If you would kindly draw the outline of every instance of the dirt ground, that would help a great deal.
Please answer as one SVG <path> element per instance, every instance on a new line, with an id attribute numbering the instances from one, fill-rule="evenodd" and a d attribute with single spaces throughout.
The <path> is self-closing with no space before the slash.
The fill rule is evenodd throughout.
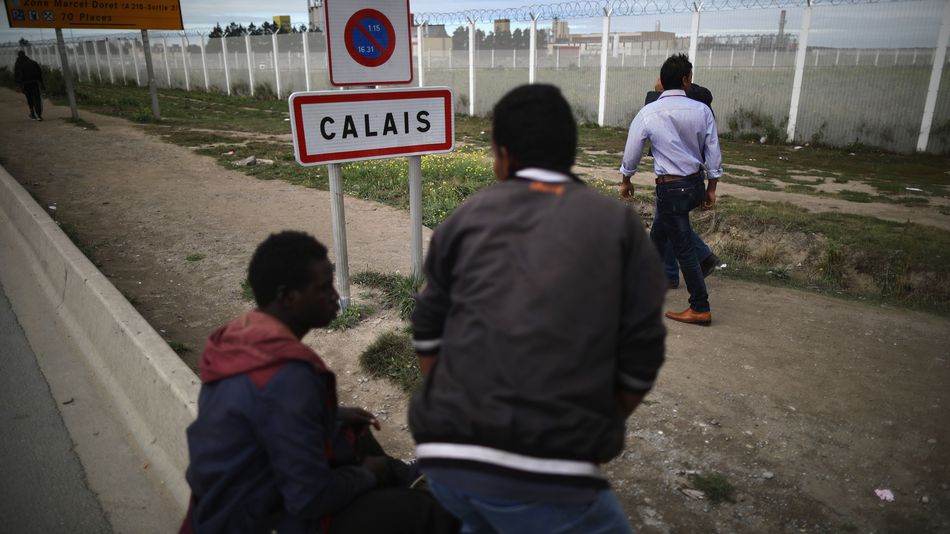
<path id="1" fill-rule="evenodd" d="M 709 280 L 715 323 L 708 329 L 669 322 L 668 359 L 654 392 L 629 421 L 626 452 L 604 468 L 635 526 L 641 532 L 950 532 L 950 321 L 941 317 L 713 277 Z M 193 365 L 209 331 L 251 306 L 240 298 L 240 282 L 253 247 L 271 231 L 301 228 L 332 244 L 328 193 L 277 182 L 262 181 L 222 168 L 210 159 L 145 135 L 138 126 L 113 118 L 83 113 L 99 130 L 84 130 L 62 121 L 69 109 L 50 106 L 43 124 L 27 120 L 23 96 L 0 89 L 0 162 L 60 221 L 72 229 L 97 264 L 165 338 L 191 347 L 182 357 Z M 356 356 L 381 332 L 401 326 L 393 312 L 381 311 L 354 329 L 343 332 L 318 331 L 306 338 L 338 373 L 342 402 L 368 407 L 383 418 L 382 442 L 399 457 L 411 457 L 413 447 L 405 425 L 405 396 L 387 383 L 366 377 L 359 369 Z M 350 270 L 407 271 L 409 263 L 408 213 L 350 197 L 346 199 Z M 691 472 L 721 472 L 737 489 L 735 502 L 715 503 L 689 495 Z M 669 292 L 668 306 L 677 309 L 687 305 L 684 289 Z M 881 502 L 874 489 L 891 489 L 895 502 Z M 356 302 L 372 299 L 354 288 Z M 204 254 L 203 260 L 187 261 L 190 254 Z"/>

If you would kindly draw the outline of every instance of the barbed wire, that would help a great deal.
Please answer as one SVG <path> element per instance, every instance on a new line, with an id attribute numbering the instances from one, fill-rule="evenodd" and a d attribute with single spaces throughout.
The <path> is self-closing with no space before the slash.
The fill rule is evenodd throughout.
<path id="1" fill-rule="evenodd" d="M 427 12 L 415 13 L 415 22 L 419 24 L 482 23 L 502 19 L 521 22 L 536 20 L 545 20 L 600 17 L 608 13 L 614 16 L 647 16 L 691 12 L 697 8 L 701 11 L 718 11 L 760 9 L 776 9 L 802 7 L 808 4 L 809 0 L 694 0 L 589 0 L 539 4 L 534 4 L 511 8 L 491 9 L 476 9 L 451 12 Z M 919 0 L 811 0 L 811 5 L 841 5 L 910 2 Z"/>

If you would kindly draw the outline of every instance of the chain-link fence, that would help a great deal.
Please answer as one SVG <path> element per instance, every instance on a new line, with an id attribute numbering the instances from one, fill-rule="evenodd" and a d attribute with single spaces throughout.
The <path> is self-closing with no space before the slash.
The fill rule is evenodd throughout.
<path id="1" fill-rule="evenodd" d="M 694 65 L 694 81 L 709 88 L 714 96 L 713 107 L 722 132 L 751 138 L 823 143 L 838 146 L 859 143 L 905 152 L 920 149 L 935 153 L 950 153 L 950 69 L 944 68 L 948 56 L 937 47 L 941 24 L 950 25 L 946 0 L 869 1 L 865 0 L 795 0 L 709 0 L 702 6 L 669 0 L 572 2 L 508 9 L 416 14 L 413 19 L 423 27 L 412 31 L 415 79 L 454 89 L 457 111 L 485 115 L 501 95 L 513 87 L 531 81 L 559 85 L 582 121 L 625 127 L 643 105 L 645 93 L 653 87 L 664 59 L 674 53 L 689 53 Z M 294 91 L 330 89 L 324 34 L 316 32 L 208 38 L 209 31 L 178 33 L 150 32 L 155 77 L 159 86 L 283 99 Z M 146 86 L 145 61 L 140 33 L 67 40 L 66 53 L 75 74 L 82 81 Z M 54 42 L 33 43 L 28 52 L 42 64 L 58 67 L 59 61 Z M 0 65 L 12 67 L 18 47 L 0 47 Z M 925 136 L 921 135 L 925 115 L 931 117 Z M 936 88 L 930 81 L 935 72 L 940 72 Z"/>

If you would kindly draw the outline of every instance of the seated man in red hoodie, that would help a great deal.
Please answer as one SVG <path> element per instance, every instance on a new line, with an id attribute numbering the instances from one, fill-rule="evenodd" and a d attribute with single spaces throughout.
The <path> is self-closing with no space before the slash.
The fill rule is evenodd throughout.
<path id="1" fill-rule="evenodd" d="M 333 269 L 324 246 L 305 233 L 287 231 L 269 236 L 255 251 L 247 275 L 258 307 L 212 333 L 200 360 L 201 389 L 196 420 L 187 430 L 190 458 L 187 479 L 192 490 L 191 507 L 181 529 L 186 532 L 309 533 L 437 533 L 458 531 L 456 521 L 436 504 L 427 492 L 408 488 L 410 470 L 402 462 L 386 457 L 367 427 L 380 428 L 374 416 L 363 409 L 338 407 L 334 375 L 314 351 L 300 341 L 309 330 L 328 325 L 337 315 L 339 297 L 333 286 Z"/>

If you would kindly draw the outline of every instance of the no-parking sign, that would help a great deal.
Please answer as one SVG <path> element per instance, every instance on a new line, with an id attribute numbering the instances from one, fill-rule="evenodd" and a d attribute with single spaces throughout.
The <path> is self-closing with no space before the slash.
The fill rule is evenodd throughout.
<path id="1" fill-rule="evenodd" d="M 406 84 L 413 80 L 411 44 L 411 32 L 408 0 L 325 0 L 326 33 L 329 64 L 330 83 L 335 86 Z"/>

